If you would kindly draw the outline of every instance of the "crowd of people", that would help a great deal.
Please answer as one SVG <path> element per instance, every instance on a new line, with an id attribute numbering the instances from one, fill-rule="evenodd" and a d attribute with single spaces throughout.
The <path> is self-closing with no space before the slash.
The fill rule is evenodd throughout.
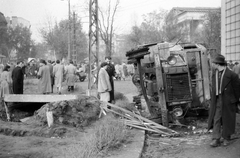
<path id="1" fill-rule="evenodd" d="M 62 88 L 63 81 L 66 81 L 67 89 L 70 92 L 74 91 L 74 85 L 78 77 L 80 81 L 82 76 L 83 79 L 88 78 L 89 68 L 90 68 L 88 63 L 82 63 L 79 65 L 75 65 L 71 60 L 67 65 L 60 62 L 60 60 L 53 61 L 49 60 L 48 61 L 41 59 L 36 62 L 36 60 L 32 60 L 27 63 L 25 63 L 22 61 L 17 62 L 16 65 L 12 64 L 6 64 L 5 66 L 1 65 L 2 67 L 2 72 L 0 72 L 0 78 L 1 82 L 0 93 L 1 98 L 4 97 L 4 94 L 23 94 L 24 78 L 29 77 L 38 77 L 38 92 L 41 94 L 49 94 L 55 92 L 58 94 L 62 93 Z M 111 61 L 111 57 L 106 57 L 105 62 L 100 62 L 99 67 L 101 68 L 105 63 L 105 69 L 107 73 L 108 71 L 109 80 L 111 88 L 108 87 L 108 89 L 111 89 L 110 93 L 110 98 L 109 102 L 114 102 L 114 89 L 113 80 L 124 80 L 128 77 L 133 75 L 135 71 L 133 64 L 125 64 L 124 62 L 121 64 L 115 64 Z M 91 79 L 93 83 L 99 82 L 100 84 L 104 82 L 97 81 L 97 75 L 102 76 L 103 70 L 99 70 L 96 62 L 91 65 Z M 55 87 L 56 91 L 53 91 Z M 101 77 L 98 78 L 101 79 Z"/>
<path id="2" fill-rule="evenodd" d="M 76 80 L 77 67 L 73 64 L 73 61 L 69 61 L 68 65 L 64 65 L 58 60 L 55 62 L 49 61 L 51 60 L 46 61 L 40 58 L 38 66 L 36 70 L 36 76 L 38 79 L 38 92 L 41 94 L 48 94 L 53 93 L 54 85 L 58 94 L 61 94 L 63 81 L 66 80 L 66 84 L 68 87 L 68 91 L 74 91 L 74 84 Z M 0 74 L 0 97 L 3 98 L 5 94 L 23 94 L 24 84 L 24 79 L 26 76 L 26 70 L 28 69 L 27 65 L 23 61 L 19 61 L 16 65 L 11 64 L 7 64 L 4 66 L 2 65 L 3 68 L 1 73 Z"/>
<path id="3" fill-rule="evenodd" d="M 24 63 L 21 61 L 20 60 L 14 68 L 12 68 L 12 65 L 6 64 L 4 67 L 3 65 L 0 67 L 3 67 L 2 71 L 0 74 L 0 97 L 3 98 L 5 94 L 23 94 L 23 88 L 24 70 Z"/>

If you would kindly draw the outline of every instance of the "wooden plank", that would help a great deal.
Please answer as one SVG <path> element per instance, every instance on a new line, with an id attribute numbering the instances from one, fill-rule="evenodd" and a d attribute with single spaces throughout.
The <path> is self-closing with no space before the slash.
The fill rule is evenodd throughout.
<path id="1" fill-rule="evenodd" d="M 41 103 L 53 102 L 67 100 L 77 99 L 79 97 L 76 95 L 40 95 L 42 94 L 36 95 L 19 94 L 6 94 L 4 98 L 4 101 L 7 102 L 34 102 L 39 103 L 43 102 Z"/>
<path id="2" fill-rule="evenodd" d="M 159 101 L 159 105 L 161 109 L 162 118 L 162 122 L 164 126 L 168 126 L 167 106 L 166 102 L 165 93 L 165 86 L 163 80 L 162 64 L 161 63 L 160 56 L 163 54 L 167 54 L 167 50 L 163 48 L 168 48 L 169 46 L 165 44 L 160 44 L 159 47 L 160 47 L 159 52 L 154 54 L 155 63 L 156 69 L 156 75 L 158 91 Z"/>
<path id="3" fill-rule="evenodd" d="M 198 80 L 196 83 L 196 88 L 195 88 L 197 96 L 198 96 L 200 103 L 203 103 L 205 101 L 203 87 L 202 68 L 203 64 L 202 66 L 201 60 L 200 51 L 194 51 L 195 55 L 196 64 L 197 68 L 197 73 L 196 77 L 197 79 L 201 79 L 202 80 Z"/>
<path id="4" fill-rule="evenodd" d="M 168 133 L 177 134 L 177 132 L 161 125 L 152 121 L 137 114 L 131 112 L 127 110 L 122 108 L 110 103 L 104 102 L 103 103 L 103 104 L 108 105 L 113 108 L 120 110 L 126 114 L 128 114 L 133 117 L 138 119 L 142 119 L 140 120 L 144 121 L 148 123 L 152 123 L 150 124 L 154 125 L 160 129 L 166 130 L 170 132 Z M 105 107 L 106 111 L 108 111 L 107 107 L 106 109 Z M 112 112 L 115 112 L 113 109 Z"/>
<path id="5" fill-rule="evenodd" d="M 210 83 L 209 85 L 210 81 L 209 78 L 210 78 L 209 76 L 210 72 L 209 74 L 210 68 L 210 62 L 208 58 L 208 55 L 206 51 L 201 51 L 201 55 L 202 67 L 203 80 L 204 90 L 205 98 L 206 100 L 210 100 L 211 99 L 210 92 Z"/>

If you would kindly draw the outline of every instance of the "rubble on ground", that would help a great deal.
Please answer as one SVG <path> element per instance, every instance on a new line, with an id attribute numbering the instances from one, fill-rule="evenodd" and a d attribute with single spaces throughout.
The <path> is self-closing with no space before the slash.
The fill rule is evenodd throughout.
<path id="1" fill-rule="evenodd" d="M 84 96 L 79 96 L 79 99 L 61 101 L 48 103 L 44 105 L 38 110 L 36 111 L 34 115 L 34 119 L 39 121 L 43 124 L 47 124 L 47 119 L 46 114 L 47 110 L 52 111 L 54 120 L 54 124 L 60 124 L 69 125 L 75 127 L 87 126 L 90 123 L 98 119 L 100 111 L 100 103 L 98 99 L 94 97 Z"/>

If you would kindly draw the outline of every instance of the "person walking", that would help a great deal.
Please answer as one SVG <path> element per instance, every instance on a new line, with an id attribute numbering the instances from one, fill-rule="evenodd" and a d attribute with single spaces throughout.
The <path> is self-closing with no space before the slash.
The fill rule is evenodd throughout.
<path id="1" fill-rule="evenodd" d="M 234 66 L 232 70 L 234 72 L 238 75 L 239 79 L 240 77 L 240 66 L 238 62 L 235 62 Z"/>
<path id="2" fill-rule="evenodd" d="M 127 64 L 126 66 L 125 62 L 122 63 L 124 76 L 124 82 L 125 80 L 128 76 Z"/>
<path id="3" fill-rule="evenodd" d="M 240 91 L 239 92 L 240 84 L 238 75 L 231 71 L 227 66 L 225 59 L 225 57 L 219 54 L 212 62 L 212 66 L 214 71 L 212 78 L 212 89 L 211 102 L 208 121 L 208 130 L 213 129 L 212 136 L 212 141 L 209 146 L 216 147 L 221 145 L 221 141 L 223 146 L 227 146 L 231 140 L 231 136 L 235 130 L 236 119 L 237 105 L 239 103 Z"/>
<path id="4" fill-rule="evenodd" d="M 111 85 L 110 81 L 109 76 L 106 70 L 108 65 L 106 62 L 102 62 L 104 63 L 101 63 L 101 67 L 99 71 L 98 80 L 98 92 L 100 96 L 100 100 L 102 101 L 109 102 L 110 100 L 110 92 L 112 88 L 111 89 Z"/>
<path id="5" fill-rule="evenodd" d="M 45 60 L 41 59 L 39 65 L 40 65 L 39 70 L 37 74 L 39 80 L 38 87 L 40 93 L 44 94 L 48 94 L 52 92 L 51 85 L 51 79 L 49 67 L 46 62 Z"/>
<path id="6" fill-rule="evenodd" d="M 47 65 L 49 66 L 51 81 L 51 86 L 52 92 L 50 93 L 53 93 L 54 77 L 53 76 L 53 66 L 51 60 L 48 60 Z"/>
<path id="7" fill-rule="evenodd" d="M 115 76 L 116 80 L 121 80 L 120 68 L 119 64 L 116 64 L 115 67 L 115 73 L 116 71 Z"/>
<path id="8" fill-rule="evenodd" d="M 115 75 L 115 67 L 111 62 L 111 57 L 107 56 L 109 57 L 105 57 L 105 61 L 108 65 L 106 69 L 107 72 L 109 76 L 109 80 L 111 84 L 110 99 L 110 101 L 109 102 L 114 104 L 115 103 L 114 92 L 114 85 L 113 78 Z"/>
<path id="9" fill-rule="evenodd" d="M 57 93 L 60 94 L 61 94 L 62 85 L 64 72 L 64 67 L 61 63 L 60 65 L 60 61 L 58 60 L 57 59 L 56 64 L 53 68 L 53 70 L 54 82 L 57 89 Z"/>
<path id="10" fill-rule="evenodd" d="M 13 69 L 12 73 L 12 77 L 13 85 L 12 83 L 13 93 L 16 94 L 23 94 L 24 77 L 24 73 L 23 69 L 22 69 L 24 65 L 22 61 L 19 61 L 14 69 Z"/>
<path id="11" fill-rule="evenodd" d="M 2 98 L 6 95 L 4 94 L 12 94 L 12 80 L 10 74 L 10 66 L 8 65 L 6 65 L 3 69 L 2 73 L 0 75 L 0 98 Z"/>
<path id="12" fill-rule="evenodd" d="M 76 67 L 73 65 L 73 61 L 72 60 L 70 61 L 68 66 L 66 66 L 65 75 L 66 73 L 66 83 L 68 87 L 68 91 L 74 91 L 74 86 L 76 79 L 75 74 L 76 76 Z"/>
<path id="13" fill-rule="evenodd" d="M 134 63 L 135 72 L 132 76 L 132 82 L 136 87 L 138 92 L 138 96 L 139 96 L 143 95 L 142 88 L 140 82 L 140 77 L 137 65 L 137 63 Z"/>

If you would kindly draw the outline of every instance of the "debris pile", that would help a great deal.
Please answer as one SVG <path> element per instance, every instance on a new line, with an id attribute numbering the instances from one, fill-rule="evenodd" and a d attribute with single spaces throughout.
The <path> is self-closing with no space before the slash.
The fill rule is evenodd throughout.
<path id="1" fill-rule="evenodd" d="M 75 127 L 80 127 L 87 126 L 89 123 L 98 119 L 100 111 L 100 103 L 98 99 L 94 97 L 84 96 L 79 96 L 79 99 L 61 101 L 48 103 L 42 106 L 39 110 L 35 112 L 34 117 L 37 120 L 44 124 L 47 124 L 47 118 L 46 113 L 47 111 L 51 111 L 53 115 L 54 123 L 55 124 L 60 124 L 69 125 Z"/>
<path id="2" fill-rule="evenodd" d="M 163 136 L 175 136 L 179 134 L 179 133 L 175 131 L 161 125 L 150 120 L 146 118 L 141 116 L 140 114 L 133 111 L 133 112 L 130 111 L 115 105 L 108 103 L 104 102 L 101 104 L 101 108 L 103 111 L 108 111 L 120 116 L 123 120 L 126 125 L 131 127 L 140 129 L 155 133 L 157 133 Z M 106 107 L 111 107 L 111 109 L 110 109 Z M 106 112 L 102 112 L 104 113 Z"/>

